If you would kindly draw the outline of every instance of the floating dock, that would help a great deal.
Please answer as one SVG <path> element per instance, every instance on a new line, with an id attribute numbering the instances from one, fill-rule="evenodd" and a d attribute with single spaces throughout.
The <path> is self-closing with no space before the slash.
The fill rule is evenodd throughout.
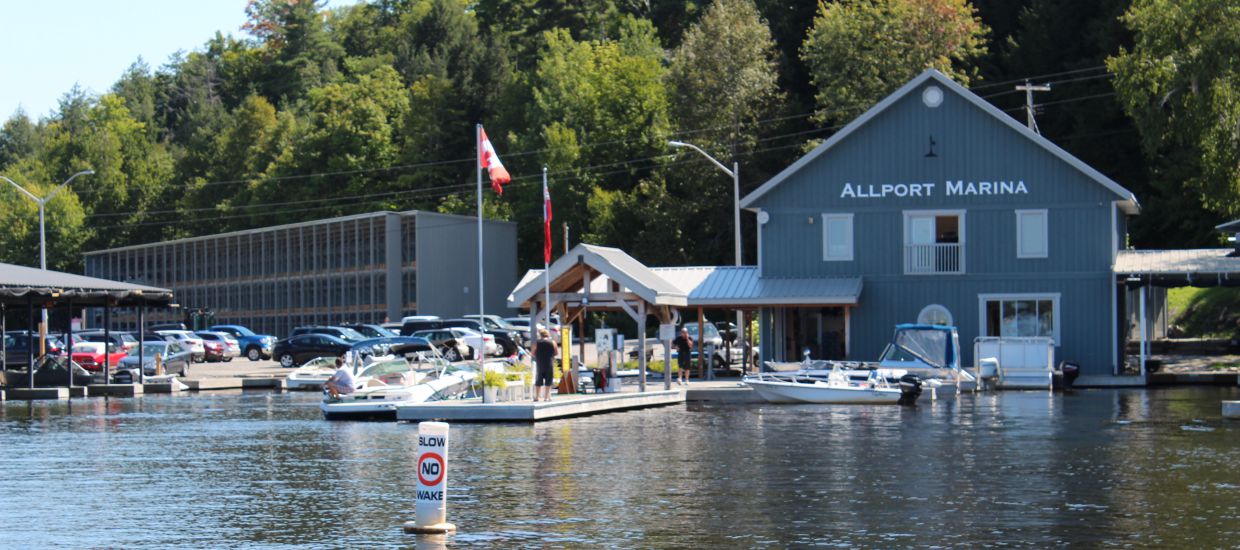
<path id="1" fill-rule="evenodd" d="M 482 403 L 480 399 L 454 400 L 397 406 L 397 421 L 413 421 L 436 420 L 463 422 L 532 422 L 678 404 L 685 402 L 686 392 L 674 389 L 669 391 L 659 390 L 642 393 L 635 391 L 623 391 L 615 393 L 558 395 L 548 402 L 521 401 L 517 402 Z"/>

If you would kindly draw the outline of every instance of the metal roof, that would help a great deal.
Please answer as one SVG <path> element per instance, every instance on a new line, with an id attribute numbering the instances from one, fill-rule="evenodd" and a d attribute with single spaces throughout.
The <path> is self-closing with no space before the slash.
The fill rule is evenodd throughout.
<path id="1" fill-rule="evenodd" d="M 654 273 L 649 268 L 620 249 L 581 243 L 549 265 L 552 292 L 565 292 L 580 291 L 584 277 L 590 277 L 590 292 L 604 292 L 608 285 L 604 281 L 612 281 L 653 305 L 678 307 L 686 305 L 686 294 Z M 541 270 L 527 272 L 508 298 L 508 306 L 513 307 L 528 307 L 530 300 L 543 292 L 544 285 Z"/>
<path id="2" fill-rule="evenodd" d="M 1116 194 L 1121 198 L 1121 206 L 1127 214 L 1139 213 L 1139 204 L 1133 193 L 1039 134 L 1031 130 L 1013 118 L 935 69 L 929 69 L 910 81 L 851 122 L 824 142 L 740 200 L 740 207 L 749 208 L 760 198 L 786 179 L 845 139 L 862 126 L 929 80 L 933 79 L 947 89 L 954 92 L 993 117 Z"/>
<path id="3" fill-rule="evenodd" d="M 1224 248 L 1220 249 L 1148 250 L 1122 250 L 1118 252 L 1113 271 L 1119 276 L 1135 278 L 1130 283 L 1142 284 L 1149 283 L 1161 286 L 1240 286 L 1240 257 L 1229 256 L 1235 249 Z"/>
<path id="4" fill-rule="evenodd" d="M 0 303 L 25 305 L 31 297 L 36 303 L 45 303 L 50 300 L 57 301 L 73 300 L 75 305 L 103 305 L 111 301 L 120 306 L 147 304 L 152 305 L 166 305 L 172 302 L 173 294 L 169 289 L 120 282 L 55 271 L 45 270 L 10 264 L 0 263 Z"/>
<path id="5" fill-rule="evenodd" d="M 683 307 L 715 307 L 801 305 L 856 305 L 862 289 L 862 278 L 761 278 L 757 266 L 708 266 L 647 268 L 643 267 L 649 284 L 653 281 L 652 277 L 661 280 L 655 285 L 686 297 Z M 522 307 L 543 291 L 542 270 L 529 270 L 509 298 L 510 307 Z M 604 274 L 591 279 L 590 289 L 593 294 L 607 292 L 612 279 Z M 637 262 L 625 253 L 623 261 Z M 622 288 L 633 290 L 626 285 L 621 283 Z M 553 266 L 552 279 L 557 276 Z"/>
<path id="6" fill-rule="evenodd" d="M 685 291 L 688 295 L 688 306 L 757 306 L 780 305 L 851 305 L 857 303 L 863 286 L 861 277 L 815 278 L 762 278 L 756 266 L 717 266 L 713 267 L 683 267 L 653 268 L 654 272 Z"/>

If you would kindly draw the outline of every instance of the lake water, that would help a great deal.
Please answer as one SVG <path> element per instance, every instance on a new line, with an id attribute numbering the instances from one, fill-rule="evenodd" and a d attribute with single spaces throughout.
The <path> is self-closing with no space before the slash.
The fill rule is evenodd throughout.
<path id="1" fill-rule="evenodd" d="M 262 393 L 155 395 L 134 399 L 77 399 L 70 404 L 10 402 L 0 407 L 0 457 L 7 479 L 0 487 L 0 547 L 178 547 L 468 547 L 683 548 L 825 546 L 855 547 L 1104 546 L 1211 548 L 1240 546 L 1240 422 L 1221 419 L 1220 399 L 1240 399 L 1238 388 L 1183 388 L 1156 390 L 1093 390 L 1070 393 L 1008 392 L 908 407 L 695 404 L 526 425 L 453 425 L 450 438 L 449 517 L 461 530 L 455 536 L 421 538 L 401 532 L 402 522 L 413 519 L 415 424 L 324 422 L 314 395 Z"/>

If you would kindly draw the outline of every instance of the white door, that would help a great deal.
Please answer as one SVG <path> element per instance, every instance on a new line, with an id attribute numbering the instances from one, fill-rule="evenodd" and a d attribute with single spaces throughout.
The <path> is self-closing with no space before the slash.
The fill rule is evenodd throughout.
<path id="1" fill-rule="evenodd" d="M 914 216 L 909 218 L 909 232 L 908 263 L 910 271 L 916 273 L 932 272 L 934 268 L 935 249 L 934 245 L 936 241 L 935 226 L 935 216 Z"/>

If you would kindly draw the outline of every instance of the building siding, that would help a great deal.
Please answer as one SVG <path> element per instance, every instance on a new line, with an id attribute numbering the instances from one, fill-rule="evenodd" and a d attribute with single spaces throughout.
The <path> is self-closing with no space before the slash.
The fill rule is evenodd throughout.
<path id="1" fill-rule="evenodd" d="M 417 296 L 446 297 L 460 278 L 462 256 L 476 257 L 476 218 L 421 212 L 380 212 L 352 216 L 86 253 L 86 275 L 174 289 L 177 302 L 187 308 L 207 308 L 214 312 L 218 323 L 243 324 L 258 332 L 283 335 L 298 325 L 350 322 L 380 322 L 427 309 L 418 306 Z M 488 274 L 497 286 L 509 288 L 516 282 L 516 224 L 488 220 L 488 236 L 496 250 L 495 261 L 487 264 Z M 113 313 L 113 328 L 131 330 L 137 327 L 136 311 L 122 310 Z M 451 253 L 426 244 L 433 259 L 418 271 L 419 240 L 450 244 Z M 183 320 L 180 311 L 154 309 L 146 316 L 151 323 Z M 497 311 L 505 305 L 505 295 L 487 298 Z M 417 227 L 425 219 L 440 220 L 427 226 L 428 236 L 421 235 Z M 439 301 L 451 316 L 460 314 L 448 299 Z M 87 316 L 88 324 L 95 325 L 103 318 L 100 311 Z M 432 286 L 423 290 L 418 275 L 429 276 Z"/>

